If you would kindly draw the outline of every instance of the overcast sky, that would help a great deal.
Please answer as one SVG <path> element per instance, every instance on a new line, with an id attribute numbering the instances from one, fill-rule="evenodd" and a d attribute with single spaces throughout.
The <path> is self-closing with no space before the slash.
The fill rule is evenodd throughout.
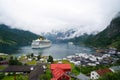
<path id="1" fill-rule="evenodd" d="M 81 31 L 86 32 L 90 32 L 103 30 L 110 22 L 113 17 L 120 11 L 120 0 L 0 0 L 0 23 L 5 23 L 3 24 L 9 25 L 13 27 L 22 29 L 29 30 L 35 33 L 48 32 L 54 30 L 59 30 L 73 28 L 73 27 L 76 28 L 81 29 Z"/>

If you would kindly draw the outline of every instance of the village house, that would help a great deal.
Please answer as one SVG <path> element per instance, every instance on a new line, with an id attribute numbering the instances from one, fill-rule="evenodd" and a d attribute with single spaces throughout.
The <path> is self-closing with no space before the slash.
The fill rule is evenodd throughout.
<path id="1" fill-rule="evenodd" d="M 113 64 L 118 60 L 115 58 L 111 57 L 111 55 L 110 54 L 96 53 L 91 54 L 83 53 L 77 53 L 74 55 L 67 56 L 67 57 L 63 59 L 70 61 L 70 62 L 75 64 L 77 67 L 78 65 L 85 66 L 93 66 L 102 65 L 100 64 L 104 65 Z"/>
<path id="2" fill-rule="evenodd" d="M 0 53 L 0 56 L 8 56 L 8 54 L 2 53 Z"/>
<path id="3" fill-rule="evenodd" d="M 51 64 L 50 67 L 53 77 L 51 80 L 70 80 L 70 76 L 66 73 L 69 73 L 71 71 L 71 67 L 70 64 Z"/>
<path id="4" fill-rule="evenodd" d="M 111 54 L 115 54 L 117 51 L 117 49 L 115 48 L 109 48 L 109 52 L 107 53 Z"/>
<path id="5" fill-rule="evenodd" d="M 9 66 L 2 71 L 0 72 L 5 72 L 5 76 L 6 75 L 9 73 L 12 73 L 10 74 L 14 73 L 18 74 L 25 73 L 29 73 L 33 70 L 35 66 L 23 66 L 11 65 L 13 66 Z"/>
<path id="6" fill-rule="evenodd" d="M 104 69 L 101 69 L 94 71 L 91 72 L 90 79 L 94 80 L 97 79 L 102 76 L 108 73 L 112 72 L 112 70 L 108 68 Z"/>
<path id="7" fill-rule="evenodd" d="M 0 65 L 7 65 L 8 64 L 8 60 L 5 59 L 1 56 L 8 56 L 8 54 L 0 53 Z"/>
<path id="8" fill-rule="evenodd" d="M 45 64 L 38 64 L 34 66 L 33 65 L 29 65 L 29 66 L 25 65 L 24 66 L 19 66 L 19 65 L 11 65 L 11 66 L 9 66 L 2 71 L 0 71 L 1 73 L 5 73 L 5 75 L 8 75 L 9 72 L 10 74 L 16 73 L 13 75 L 16 76 L 16 74 L 27 74 L 28 75 L 28 80 L 39 80 L 39 77 L 41 74 L 44 74 L 45 71 L 46 69 L 46 67 L 45 67 L 46 65 Z M 16 80 L 15 78 L 14 80 Z M 15 77 L 16 78 L 16 77 Z"/>
<path id="9" fill-rule="evenodd" d="M 0 65 L 8 65 L 8 61 L 6 60 L 2 61 L 0 61 Z"/>

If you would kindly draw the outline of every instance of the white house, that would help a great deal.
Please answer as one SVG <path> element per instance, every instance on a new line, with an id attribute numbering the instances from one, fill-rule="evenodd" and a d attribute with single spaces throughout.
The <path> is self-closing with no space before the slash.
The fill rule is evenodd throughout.
<path id="1" fill-rule="evenodd" d="M 79 61 L 74 62 L 75 65 L 80 65 L 82 63 Z"/>
<path id="2" fill-rule="evenodd" d="M 106 75 L 104 74 L 109 73 L 113 71 L 108 68 L 105 69 L 101 69 L 94 71 L 91 72 L 90 78 L 93 80 L 97 79 L 101 76 Z"/>
<path id="3" fill-rule="evenodd" d="M 110 54 L 105 54 L 101 57 L 103 58 L 110 57 Z"/>
<path id="4" fill-rule="evenodd" d="M 95 57 L 88 58 L 92 61 L 97 61 L 97 58 L 96 57 Z"/>
<path id="5" fill-rule="evenodd" d="M 96 71 L 92 71 L 90 75 L 91 75 L 90 78 L 91 79 L 98 79 L 100 76 L 99 75 Z"/>
<path id="6" fill-rule="evenodd" d="M 86 65 L 92 66 L 96 66 L 96 64 L 94 63 L 89 63 Z"/>

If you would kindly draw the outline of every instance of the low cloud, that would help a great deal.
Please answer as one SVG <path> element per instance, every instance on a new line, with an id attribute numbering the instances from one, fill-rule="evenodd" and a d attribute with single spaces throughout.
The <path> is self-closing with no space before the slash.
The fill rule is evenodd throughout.
<path id="1" fill-rule="evenodd" d="M 0 0 L 0 23 L 3 24 L 9 25 L 15 28 L 18 28 L 32 31 L 33 32 L 39 34 L 42 32 L 49 32 L 53 30 L 59 30 L 73 28 L 73 27 L 78 29 L 78 28 L 82 30 L 83 28 L 83 32 L 87 32 L 89 33 L 95 31 L 100 31 L 104 29 L 110 22 L 113 17 L 120 11 L 120 7 L 119 6 L 120 0 Z M 84 25 L 84 29 L 83 27 Z"/>

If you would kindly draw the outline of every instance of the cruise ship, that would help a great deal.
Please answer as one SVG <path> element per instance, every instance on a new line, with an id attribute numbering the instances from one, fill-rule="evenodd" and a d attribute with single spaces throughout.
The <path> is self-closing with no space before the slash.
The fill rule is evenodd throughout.
<path id="1" fill-rule="evenodd" d="M 51 41 L 46 39 L 36 39 L 38 40 L 33 40 L 31 46 L 31 47 L 35 49 L 40 48 L 47 48 L 51 46 Z"/>

